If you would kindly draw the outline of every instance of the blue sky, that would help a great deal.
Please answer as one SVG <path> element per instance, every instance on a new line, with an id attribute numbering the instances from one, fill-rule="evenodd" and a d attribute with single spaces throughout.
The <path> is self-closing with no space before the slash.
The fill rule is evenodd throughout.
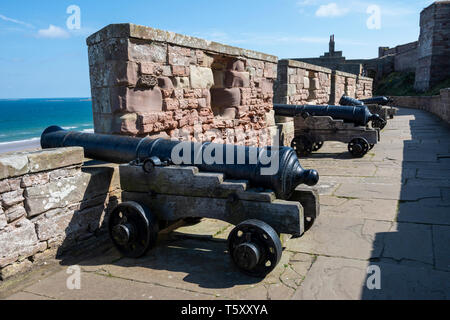
<path id="1" fill-rule="evenodd" d="M 14 1 L 2 1 L 0 5 L 0 98 L 90 97 L 89 76 L 86 37 L 108 24 L 130 22 L 176 32 L 271 54 L 284 58 L 319 56 L 328 49 L 329 34 L 335 33 L 338 50 L 343 50 L 346 58 L 372 58 L 377 56 L 379 46 L 392 46 L 418 40 L 420 11 L 434 1 L 423 0 L 398 1 L 394 0 L 352 0 L 348 1 L 332 0 L 237 0 L 217 1 L 210 0 L 172 1 L 149 0 L 123 1 L 109 0 L 31 1 L 18 0 Z M 66 22 L 69 16 L 66 9 L 72 5 L 79 6 L 81 13 L 81 30 L 68 30 Z M 377 5 L 381 13 L 381 24 L 379 29 L 368 29 L 367 21 L 371 15 L 366 12 L 371 5 Z"/>

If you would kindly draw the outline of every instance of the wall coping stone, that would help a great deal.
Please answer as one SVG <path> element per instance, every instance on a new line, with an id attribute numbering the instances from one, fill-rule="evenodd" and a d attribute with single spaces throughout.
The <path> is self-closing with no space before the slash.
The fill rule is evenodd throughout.
<path id="1" fill-rule="evenodd" d="M 283 59 L 278 61 L 279 65 L 285 66 L 286 64 L 288 67 L 292 67 L 305 69 L 313 71 L 321 72 L 329 74 L 333 73 L 332 72 L 332 70 L 327 68 L 307 63 L 299 61 L 291 60 L 287 59 Z"/>
<path id="2" fill-rule="evenodd" d="M 343 76 L 356 79 L 358 76 L 354 74 L 349 73 L 337 70 L 333 70 L 332 73 L 339 76 Z"/>
<path id="3" fill-rule="evenodd" d="M 148 40 L 167 43 L 175 45 L 197 49 L 233 56 L 238 56 L 275 63 L 277 63 L 278 57 L 260 52 L 244 49 L 223 44 L 194 37 L 179 34 L 172 32 L 134 24 L 127 23 L 125 24 L 110 24 L 87 38 L 86 42 L 88 46 L 93 45 L 112 38 L 130 38 L 144 40 Z"/>
<path id="4" fill-rule="evenodd" d="M 21 176 L 26 174 L 52 170 L 69 166 L 82 164 L 84 159 L 84 150 L 80 147 L 70 147 L 66 148 L 48 149 L 39 151 L 10 153 L 0 155 L 0 180 Z"/>

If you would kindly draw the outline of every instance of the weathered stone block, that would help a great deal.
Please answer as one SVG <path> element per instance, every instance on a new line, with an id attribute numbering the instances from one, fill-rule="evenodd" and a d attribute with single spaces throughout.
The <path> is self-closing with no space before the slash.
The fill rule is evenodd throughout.
<path id="1" fill-rule="evenodd" d="M 132 61 L 143 62 L 147 62 L 166 63 L 167 59 L 167 44 L 160 43 L 154 42 L 152 43 L 136 41 L 128 41 L 128 60 Z"/>
<path id="2" fill-rule="evenodd" d="M 174 87 L 177 89 L 185 89 L 190 88 L 190 81 L 188 77 L 175 77 L 174 80 Z M 183 97 L 179 97 L 177 98 L 181 98 Z"/>
<path id="3" fill-rule="evenodd" d="M 247 72 L 230 71 L 226 71 L 225 74 L 225 87 L 231 88 L 238 87 L 243 87 L 245 88 L 250 87 L 250 82 L 249 73 Z"/>
<path id="4" fill-rule="evenodd" d="M 305 89 L 309 89 L 310 87 L 310 79 L 308 77 L 304 77 L 303 82 L 303 86 Z"/>
<path id="5" fill-rule="evenodd" d="M 17 154 L 15 155 L 0 156 L 0 180 L 25 174 L 28 172 L 28 157 L 24 154 Z"/>
<path id="6" fill-rule="evenodd" d="M 5 211 L 5 215 L 8 223 L 10 223 L 17 220 L 22 217 L 26 215 L 26 212 L 22 204 L 18 204 L 20 205 L 16 205 L 10 208 Z"/>
<path id="7" fill-rule="evenodd" d="M 83 148 L 79 147 L 70 147 L 68 148 L 62 148 L 33 152 L 28 154 L 29 164 L 29 169 L 31 173 L 36 172 L 52 170 L 59 168 L 75 165 L 79 165 L 83 163 L 84 156 L 84 152 Z"/>
<path id="8" fill-rule="evenodd" d="M 9 265 L 5 267 L 0 270 L 0 279 L 5 280 L 6 280 L 16 275 L 21 274 L 27 272 L 31 269 L 33 265 L 31 261 L 27 260 L 25 260 L 20 262 Z"/>
<path id="9" fill-rule="evenodd" d="M 211 91 L 211 102 L 213 107 L 235 107 L 240 105 L 241 99 L 241 92 L 239 88 L 212 88 Z"/>
<path id="10" fill-rule="evenodd" d="M 15 261 L 20 257 L 28 257 L 35 253 L 39 250 L 39 246 L 34 224 L 30 221 L 26 219 L 22 219 L 14 225 L 8 225 L 7 227 L 0 231 L 0 267 L 3 267 Z"/>
<path id="11" fill-rule="evenodd" d="M 75 203 L 82 201 L 85 196 L 86 190 L 90 181 L 90 174 L 81 173 L 78 175 L 73 177 L 65 178 L 50 183 L 46 185 L 26 188 L 24 193 L 25 199 L 25 206 L 29 218 L 55 208 L 62 208 Z"/>
<path id="12" fill-rule="evenodd" d="M 15 205 L 20 203 L 24 200 L 23 196 L 23 192 L 22 188 L 17 190 L 11 191 L 7 193 L 2 194 L 0 197 L 1 203 L 3 206 L 3 208 L 7 209 Z"/>
<path id="13" fill-rule="evenodd" d="M 199 67 L 191 65 L 190 68 L 190 76 L 191 88 L 196 89 L 202 89 L 206 88 L 207 89 L 211 88 L 214 84 L 214 77 L 211 68 L 201 67 Z"/>
<path id="14" fill-rule="evenodd" d="M 146 89 L 144 90 L 135 88 L 121 87 L 112 88 L 111 93 L 111 108 L 113 113 L 124 112 L 136 112 L 141 113 L 162 111 L 162 94 L 160 88 L 156 87 L 152 89 Z"/>

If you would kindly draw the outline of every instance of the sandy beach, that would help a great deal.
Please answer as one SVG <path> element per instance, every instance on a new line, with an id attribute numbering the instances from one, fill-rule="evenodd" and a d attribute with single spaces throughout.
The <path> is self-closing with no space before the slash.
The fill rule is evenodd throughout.
<path id="1" fill-rule="evenodd" d="M 40 139 L 32 139 L 28 140 L 11 142 L 0 143 L 0 155 L 6 153 L 24 151 L 32 151 L 41 149 L 40 144 Z"/>

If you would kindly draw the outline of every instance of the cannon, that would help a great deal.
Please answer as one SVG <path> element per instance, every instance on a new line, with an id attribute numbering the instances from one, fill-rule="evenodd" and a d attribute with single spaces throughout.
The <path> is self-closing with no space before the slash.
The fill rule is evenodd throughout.
<path id="1" fill-rule="evenodd" d="M 378 124 L 386 123 L 379 115 L 371 113 L 368 108 L 352 106 L 336 106 L 328 105 L 324 106 L 318 105 L 294 105 L 274 104 L 275 114 L 279 116 L 294 117 L 298 115 L 323 116 L 328 116 L 336 120 L 342 120 L 346 123 L 352 123 L 356 126 L 366 126 L 371 121 L 374 127 L 378 127 Z"/>
<path id="2" fill-rule="evenodd" d="M 355 157 L 362 157 L 369 152 L 380 139 L 380 129 L 386 122 L 376 114 L 372 114 L 367 107 L 347 106 L 326 106 L 304 105 L 290 105 L 274 104 L 275 115 L 289 117 L 294 117 L 295 135 L 290 146 L 295 149 L 299 157 L 310 155 L 314 151 L 318 151 L 323 145 L 325 141 L 340 141 L 348 144 L 348 151 Z M 372 128 L 367 127 L 370 121 L 372 121 Z"/>
<path id="3" fill-rule="evenodd" d="M 344 95 L 341 98 L 339 104 L 345 106 L 367 106 L 372 113 L 379 114 L 382 119 L 387 121 L 387 118 L 393 119 L 394 115 L 397 113 L 398 109 L 387 105 L 393 101 L 386 97 L 382 96 L 365 99 L 358 100 Z"/>
<path id="4" fill-rule="evenodd" d="M 185 220 L 195 221 L 202 218 L 218 219 L 236 225 L 228 238 L 228 246 L 232 260 L 239 270 L 251 276 L 263 277 L 272 271 L 280 260 L 282 252 L 280 233 L 298 237 L 311 227 L 319 213 L 318 194 L 316 190 L 299 186 L 303 184 L 312 186 L 318 183 L 319 176 L 316 170 L 302 169 L 294 149 L 285 147 L 268 147 L 262 148 L 176 141 L 164 139 L 139 138 L 69 131 L 52 125 L 41 134 L 41 145 L 43 149 L 75 146 L 84 147 L 85 157 L 120 164 L 119 171 L 122 193 L 122 202 L 110 213 L 108 225 L 110 236 L 115 247 L 126 257 L 139 258 L 155 245 L 157 236 L 161 229 Z M 271 161 L 275 162 L 275 167 L 271 168 Z"/>

